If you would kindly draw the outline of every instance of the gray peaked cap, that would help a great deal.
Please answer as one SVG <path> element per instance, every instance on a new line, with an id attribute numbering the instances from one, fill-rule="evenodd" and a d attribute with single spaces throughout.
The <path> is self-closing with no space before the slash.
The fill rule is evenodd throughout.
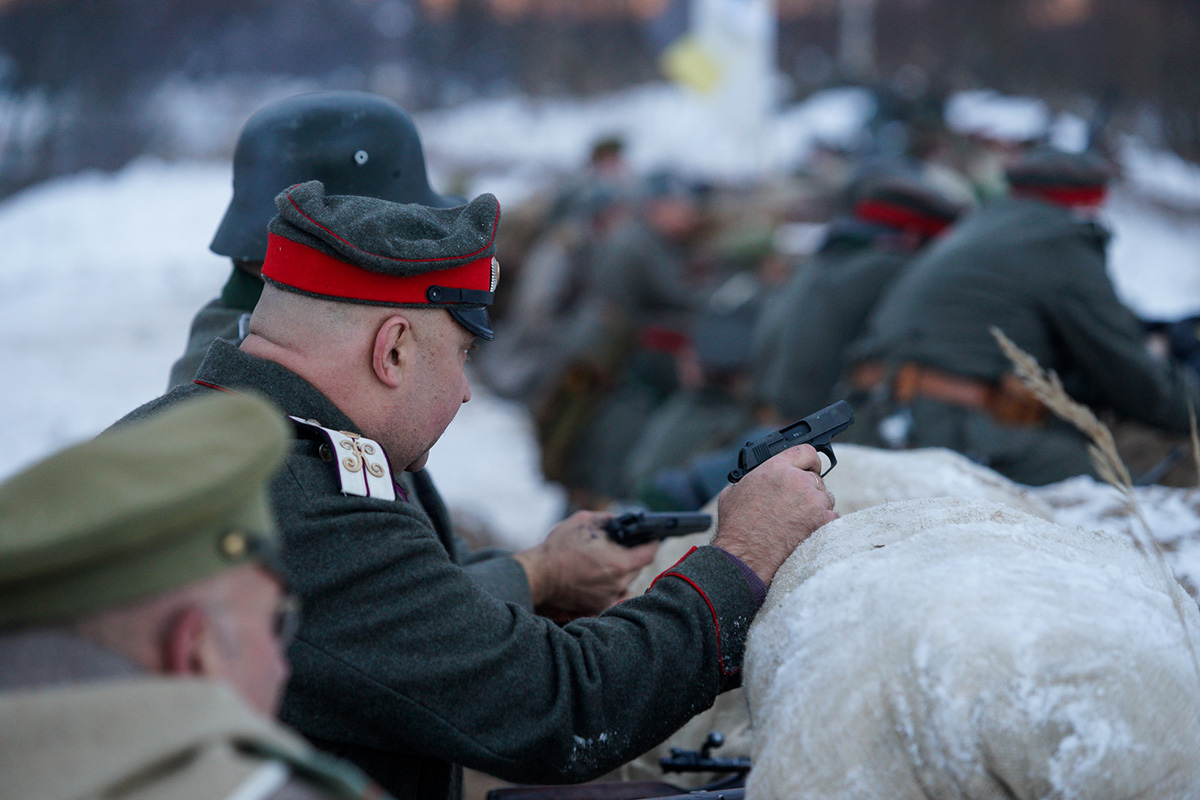
<path id="1" fill-rule="evenodd" d="M 327 195 L 319 180 L 291 186 L 276 197 L 278 213 L 268 226 L 270 238 L 262 277 L 280 288 L 334 300 L 384 305 L 444 307 L 470 331 L 488 340 L 493 338 L 485 307 L 491 304 L 499 269 L 494 258 L 500 211 L 497 199 L 486 193 L 464 205 L 452 208 L 438 208 L 349 195 Z"/>

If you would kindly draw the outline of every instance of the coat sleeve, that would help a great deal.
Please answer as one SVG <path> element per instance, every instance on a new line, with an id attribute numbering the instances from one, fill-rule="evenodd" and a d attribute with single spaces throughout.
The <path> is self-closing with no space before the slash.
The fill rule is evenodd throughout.
<path id="1" fill-rule="evenodd" d="M 533 612 L 533 605 L 528 578 L 522 566 L 513 558 L 511 553 L 499 548 L 489 548 L 471 553 L 465 542 L 454 533 L 449 511 L 427 470 L 423 469 L 414 473 L 404 473 L 401 480 L 412 492 L 418 505 L 428 517 L 434 531 L 454 562 L 462 566 L 471 577 L 488 593 L 502 601 L 515 603 Z"/>
<path id="2" fill-rule="evenodd" d="M 1190 401 L 1200 413 L 1200 389 L 1194 376 L 1174 362 L 1155 360 L 1146 350 L 1143 333 L 1133 313 L 1120 302 L 1106 272 L 1103 251 L 1076 243 L 1066 243 L 1075 247 L 1074 252 L 1063 252 L 1056 267 L 1061 277 L 1055 299 L 1049 310 L 1054 330 L 1068 356 L 1063 369 L 1082 373 L 1096 392 L 1095 402 L 1102 403 L 1123 416 L 1150 425 L 1181 432 L 1189 431 L 1188 405 Z"/>
<path id="3" fill-rule="evenodd" d="M 455 762 L 517 782 L 571 782 L 593 778 L 648 749 L 711 703 L 719 692 L 739 684 L 744 637 L 757 605 L 744 578 L 724 552 L 701 547 L 663 575 L 645 595 L 625 602 L 599 617 L 559 626 L 489 595 L 452 562 L 423 515 L 405 504 L 305 490 L 309 482 L 293 460 L 274 486 L 289 575 L 304 605 L 304 622 L 290 653 L 294 671 L 282 711 L 284 719 L 310 737 Z"/>

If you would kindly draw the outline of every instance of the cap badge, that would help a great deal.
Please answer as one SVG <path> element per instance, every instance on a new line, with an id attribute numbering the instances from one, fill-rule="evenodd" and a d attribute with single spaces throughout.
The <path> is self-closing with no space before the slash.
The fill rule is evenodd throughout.
<path id="1" fill-rule="evenodd" d="M 497 288 L 500 274 L 500 264 L 497 258 L 492 257 L 491 263 L 490 292 L 495 292 Z"/>

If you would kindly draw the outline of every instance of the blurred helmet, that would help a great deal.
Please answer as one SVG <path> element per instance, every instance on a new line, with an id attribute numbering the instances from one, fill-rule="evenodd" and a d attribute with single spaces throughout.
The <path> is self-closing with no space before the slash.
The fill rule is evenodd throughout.
<path id="1" fill-rule="evenodd" d="M 253 114 L 241 131 L 234 154 L 233 197 L 210 246 L 211 251 L 237 260 L 262 261 L 267 251 L 267 223 L 276 215 L 275 196 L 288 187 L 310 180 L 321 180 L 329 194 L 367 196 L 391 201 L 449 208 L 467 202 L 462 198 L 437 194 L 429 187 L 421 141 L 411 118 L 401 107 L 386 98 L 362 92 L 332 91 L 297 95 L 272 103 Z"/>

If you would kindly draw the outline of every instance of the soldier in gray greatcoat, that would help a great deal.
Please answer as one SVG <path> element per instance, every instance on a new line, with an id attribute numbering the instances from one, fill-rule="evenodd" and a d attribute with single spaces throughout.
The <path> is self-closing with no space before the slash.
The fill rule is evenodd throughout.
<path id="1" fill-rule="evenodd" d="M 683 466 L 700 454 L 730 445 L 755 423 L 749 392 L 750 335 L 758 305 L 751 301 L 727 311 L 710 312 L 697 319 L 689 331 L 692 368 L 680 372 L 690 376 L 689 382 L 670 397 L 652 414 L 627 461 L 628 485 L 633 488 L 636 497 L 651 507 L 669 510 L 675 507 L 667 499 L 658 496 L 653 487 L 653 475 L 665 468 Z"/>
<path id="2" fill-rule="evenodd" d="M 190 384 L 211 344 L 218 339 L 238 344 L 247 336 L 250 316 L 264 288 L 260 272 L 267 250 L 267 226 L 275 212 L 275 194 L 289 186 L 309 180 L 322 180 L 330 193 L 373 197 L 396 202 L 443 208 L 464 204 L 464 199 L 434 192 L 429 186 L 421 140 L 409 114 L 388 99 L 362 92 L 334 91 L 296 95 L 268 105 L 250 117 L 239 136 L 233 163 L 233 196 L 210 247 L 233 261 L 232 273 L 221 294 L 201 310 L 194 321 L 185 354 L 172 368 L 170 388 Z M 529 573 L 549 570 L 550 552 L 573 548 L 576 543 L 562 536 L 521 553 L 521 564 L 500 547 L 471 552 L 455 534 L 448 511 L 428 471 L 422 470 L 402 473 L 401 484 L 456 552 L 456 557 L 486 589 L 502 599 L 534 608 Z M 605 607 L 587 594 L 606 581 L 602 573 L 609 565 L 598 564 L 594 575 L 575 575 L 581 582 L 579 594 L 554 609 L 555 613 L 592 614 Z"/>
<path id="3" fill-rule="evenodd" d="M 269 403 L 251 397 L 213 394 L 56 454 L 0 485 L 0 772 L 5 800 L 96 797 L 145 799 L 342 800 L 382 796 L 379 789 L 348 764 L 333 761 L 272 720 L 288 673 L 283 654 L 298 611 L 284 589 L 265 486 L 284 459 L 291 427 Z"/>
<path id="4" fill-rule="evenodd" d="M 688 246 L 703 226 L 703 189 L 671 174 L 661 173 L 647 177 L 639 203 L 596 245 L 581 318 L 597 322 L 588 329 L 573 331 L 565 346 L 600 373 L 586 416 L 570 446 L 560 473 L 550 475 L 564 483 L 576 507 L 598 508 L 614 498 L 627 497 L 632 489 L 626 482 L 625 463 L 650 415 L 677 389 L 675 358 L 686 345 L 691 316 L 702 305 L 703 295 L 687 274 Z M 553 395 L 549 402 L 557 404 L 563 399 Z"/>
<path id="5" fill-rule="evenodd" d="M 1105 197 L 1108 167 L 1093 155 L 1040 150 L 1026 155 L 1007 170 L 1012 196 L 991 203 L 963 221 L 914 262 L 880 302 L 863 337 L 852 347 L 850 375 L 859 419 L 846 440 L 900 447 L 942 446 L 954 449 L 1019 482 L 1036 485 L 1094 472 L 1083 432 L 1054 418 L 1013 376 L 1012 367 L 988 329 L 995 326 L 1045 367 L 1058 373 L 1076 399 L 1144 423 L 1174 431 L 1188 431 L 1188 403 L 1200 404 L 1200 393 L 1195 376 L 1148 353 L 1138 321 L 1117 297 L 1106 270 L 1107 232 L 1093 216 Z"/>
<path id="6" fill-rule="evenodd" d="M 852 189 L 853 213 L 833 220 L 817 254 L 795 274 L 763 315 L 755 332 L 756 396 L 770 419 L 781 422 L 802 418 L 842 396 L 831 396 L 845 368 L 846 348 L 861 334 L 871 309 L 918 252 L 950 226 L 967 206 L 916 172 L 896 170 L 867 177 Z"/>
<path id="7" fill-rule="evenodd" d="M 398 797 L 434 800 L 460 796 L 460 764 L 515 782 L 575 782 L 599 776 L 658 742 L 739 680 L 745 635 L 776 569 L 813 530 L 836 516 L 819 475 L 820 460 L 811 446 L 794 447 L 765 463 L 722 496 L 719 528 L 711 546 L 697 548 L 642 594 L 595 617 L 559 625 L 487 593 L 455 562 L 452 548 L 397 487 L 393 470 L 417 470 L 470 392 L 464 367 L 473 339 L 491 334 L 487 311 L 499 276 L 493 257 L 499 206 L 489 194 L 456 209 L 435 209 L 359 197 L 327 196 L 315 180 L 280 193 L 263 274 L 268 282 L 241 347 L 215 342 L 194 381 L 132 413 L 127 421 L 157 413 L 192 396 L 217 391 L 260 392 L 281 406 L 295 422 L 297 441 L 270 489 L 283 538 L 286 571 L 306 611 L 290 653 L 293 670 L 280 715 L 322 748 L 351 759 Z M 581 511 L 563 523 L 587 536 L 570 558 L 607 561 L 623 586 L 653 556 L 653 545 L 626 550 L 610 541 L 600 529 L 608 514 Z M 569 575 L 555 570 L 546 579 L 560 581 Z M 559 590 L 539 583 L 534 593 Z"/>

